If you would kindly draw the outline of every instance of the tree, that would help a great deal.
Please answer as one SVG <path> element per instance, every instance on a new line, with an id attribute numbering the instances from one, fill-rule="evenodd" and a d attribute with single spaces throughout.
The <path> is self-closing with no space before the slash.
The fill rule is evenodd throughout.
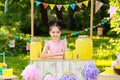
<path id="1" fill-rule="evenodd" d="M 113 6 L 117 7 L 118 8 L 117 12 L 113 15 L 113 19 L 112 17 L 110 24 L 112 29 L 111 31 L 117 33 L 115 34 L 120 34 L 120 9 L 119 11 L 120 7 L 120 0 L 110 0 L 110 5 Z"/>
<path id="2" fill-rule="evenodd" d="M 10 0 L 6 0 L 5 2 L 4 11 L 5 15 L 8 11 L 8 1 Z"/>

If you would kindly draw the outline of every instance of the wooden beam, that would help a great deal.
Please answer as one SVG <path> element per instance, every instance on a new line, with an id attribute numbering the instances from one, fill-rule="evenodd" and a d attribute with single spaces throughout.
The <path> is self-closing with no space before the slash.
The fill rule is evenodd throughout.
<path id="1" fill-rule="evenodd" d="M 31 37 L 34 37 L 34 0 L 31 0 Z"/>
<path id="2" fill-rule="evenodd" d="M 91 11 L 90 24 L 90 37 L 92 40 L 93 30 L 93 21 L 94 13 L 93 15 L 94 9 L 94 0 L 91 0 Z"/>

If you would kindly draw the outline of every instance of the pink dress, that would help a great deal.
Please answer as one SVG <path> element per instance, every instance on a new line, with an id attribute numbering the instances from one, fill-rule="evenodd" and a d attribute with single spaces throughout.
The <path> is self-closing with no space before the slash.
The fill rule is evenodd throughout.
<path id="1" fill-rule="evenodd" d="M 61 41 L 57 44 L 56 44 L 50 40 L 51 41 L 47 41 L 45 42 L 45 46 L 48 47 L 49 51 L 49 53 L 54 53 L 63 52 L 66 48 L 66 39 L 62 39 L 64 40 L 59 40 Z"/>

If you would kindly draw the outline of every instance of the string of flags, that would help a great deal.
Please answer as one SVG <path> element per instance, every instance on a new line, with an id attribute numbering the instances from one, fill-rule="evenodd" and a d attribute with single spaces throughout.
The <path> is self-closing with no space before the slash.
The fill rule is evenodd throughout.
<path id="1" fill-rule="evenodd" d="M 70 34 L 68 34 L 60 37 L 63 38 L 70 37 L 71 36 L 75 36 L 83 32 L 91 30 L 90 29 L 90 27 L 88 27 L 80 31 L 76 31 Z M 29 37 L 25 37 L 16 35 L 13 35 L 12 39 L 17 40 L 23 40 L 24 41 L 25 40 L 30 43 L 31 39 L 29 35 Z M 100 26 L 101 25 L 107 24 L 110 20 L 110 18 L 108 18 L 101 21 L 101 22 L 96 25 L 93 25 L 93 29 L 94 29 Z M 4 31 L 0 30 L 0 35 L 4 35 L 10 37 L 12 35 L 10 33 L 6 34 Z M 116 15 L 116 16 L 120 15 L 120 13 L 119 11 Z M 45 40 L 48 38 L 44 37 L 44 41 Z M 13 43 L 15 43 L 14 41 Z M 12 44 L 12 41 L 11 42 Z"/>
<path id="2" fill-rule="evenodd" d="M 16 40 L 20 40 L 25 41 L 26 40 L 27 41 L 26 44 L 26 51 L 29 51 L 30 49 L 30 43 L 31 39 L 30 36 L 26 38 L 22 36 L 14 35 L 13 36 L 12 40 L 10 40 L 9 45 L 10 48 L 15 48 L 15 46 Z M 71 37 L 72 36 L 76 36 L 84 32 L 90 31 L 90 27 L 89 27 L 87 28 L 86 28 L 80 31 L 75 31 L 72 33 L 66 35 L 62 35 L 61 37 L 62 39 Z M 107 19 L 102 20 L 99 24 L 93 26 L 93 30 L 94 29 L 100 26 L 101 25 L 107 24 L 110 20 L 109 18 Z M 10 33 L 6 34 L 4 31 L 0 30 L 0 35 L 2 35 L 7 36 L 11 38 L 10 36 L 11 34 Z M 43 37 L 43 40 L 48 40 L 52 38 L 49 37 Z M 117 16 L 119 14 L 120 16 L 120 12 L 118 12 Z M 101 30 L 97 31 L 100 32 L 100 31 Z"/>
<path id="3" fill-rule="evenodd" d="M 64 7 L 66 11 L 68 8 L 68 7 L 72 7 L 70 8 L 74 10 L 76 6 L 76 5 L 80 8 L 81 8 L 83 3 L 87 8 L 88 6 L 88 1 L 81 2 L 74 4 L 76 3 L 66 4 L 62 5 L 64 4 L 51 4 L 38 1 L 35 1 L 37 7 L 38 6 L 41 4 L 43 4 L 45 10 L 48 6 L 49 6 L 51 10 L 56 6 L 59 11 L 63 8 L 61 7 Z"/>
<path id="4" fill-rule="evenodd" d="M 76 5 L 80 8 L 81 8 L 83 3 L 87 8 L 88 4 L 88 1 L 86 1 L 74 4 L 63 4 L 65 5 L 61 4 L 57 4 L 59 5 L 54 4 L 50 4 L 42 2 L 36 1 L 35 0 L 36 6 L 40 6 L 38 5 L 43 4 L 45 10 L 49 5 L 51 10 L 52 9 L 56 6 L 59 11 L 60 11 L 62 7 L 64 7 L 66 11 L 68 8 L 69 7 L 70 7 L 74 10 L 76 6 Z M 27 41 L 26 46 L 26 51 L 29 51 L 30 49 L 30 43 L 31 39 L 30 36 L 26 38 L 25 38 L 22 36 L 14 35 L 12 38 L 14 39 L 10 40 L 9 45 L 10 48 L 15 48 L 15 45 L 16 41 L 14 40 L 24 40 L 22 41 L 26 40 Z M 103 25 L 109 22 L 110 20 L 111 19 L 112 19 L 113 14 L 119 9 L 113 6 L 110 6 L 110 11 L 109 9 L 110 13 L 110 18 L 109 19 L 105 19 L 103 20 L 98 24 L 94 26 L 93 25 L 93 29 L 94 29 L 99 26 L 102 25 Z M 76 36 L 83 32 L 91 30 L 90 29 L 90 27 L 89 27 L 87 28 L 86 28 L 80 31 L 76 31 L 72 33 L 66 35 L 62 35 L 61 38 L 65 38 L 68 37 L 68 38 L 72 36 Z M 101 7 L 102 7 L 104 3 L 97 1 L 96 2 L 95 13 L 97 13 Z M 4 35 L 9 37 L 12 35 L 10 33 L 6 34 L 4 31 L 0 30 L 0 35 Z M 50 38 L 44 37 L 43 38 L 44 40 L 48 40 Z M 119 11 L 116 16 L 119 15 L 120 15 L 120 11 Z"/>
<path id="5" fill-rule="evenodd" d="M 66 11 L 68 8 L 69 6 L 73 11 L 77 5 L 80 9 L 81 8 L 83 3 L 87 8 L 88 6 L 88 2 L 90 1 L 85 1 L 77 3 L 65 4 L 51 4 L 38 1 L 35 1 L 37 7 L 38 6 L 41 4 L 43 4 L 45 10 L 48 6 L 49 6 L 52 11 L 54 7 L 58 7 L 57 8 L 59 12 L 63 7 Z M 95 3 L 95 12 L 96 14 L 99 10 L 104 4 L 103 2 L 97 1 Z M 112 19 L 113 14 L 119 9 L 113 6 L 110 6 L 109 13 L 110 11 L 110 19 Z M 105 3 L 105 5 L 106 5 L 106 4 Z M 107 6 L 108 6 L 108 5 L 107 4 Z"/>

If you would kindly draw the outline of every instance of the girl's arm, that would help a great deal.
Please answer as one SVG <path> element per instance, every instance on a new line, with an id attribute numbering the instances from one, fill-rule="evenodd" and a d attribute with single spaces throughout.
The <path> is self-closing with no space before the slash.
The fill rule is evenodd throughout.
<path id="1" fill-rule="evenodd" d="M 64 46 L 62 52 L 54 53 L 48 53 L 48 46 L 46 44 L 43 49 L 42 56 L 43 59 L 48 58 L 55 58 L 53 59 L 57 58 L 56 59 L 58 58 L 63 59 L 64 58 L 64 54 L 67 47 L 67 42 L 65 38 L 64 41 Z"/>
<path id="2" fill-rule="evenodd" d="M 54 56 L 52 57 L 48 57 L 48 59 L 64 59 L 64 56 Z"/>
<path id="3" fill-rule="evenodd" d="M 48 53 L 48 46 L 45 45 L 42 52 L 42 59 L 48 58 L 51 57 L 59 56 L 63 56 L 63 52 L 57 53 Z"/>
<path id="4" fill-rule="evenodd" d="M 43 59 L 47 58 L 51 58 L 56 57 L 57 59 L 57 56 L 63 56 L 63 54 L 61 53 L 42 53 L 42 57 Z"/>

